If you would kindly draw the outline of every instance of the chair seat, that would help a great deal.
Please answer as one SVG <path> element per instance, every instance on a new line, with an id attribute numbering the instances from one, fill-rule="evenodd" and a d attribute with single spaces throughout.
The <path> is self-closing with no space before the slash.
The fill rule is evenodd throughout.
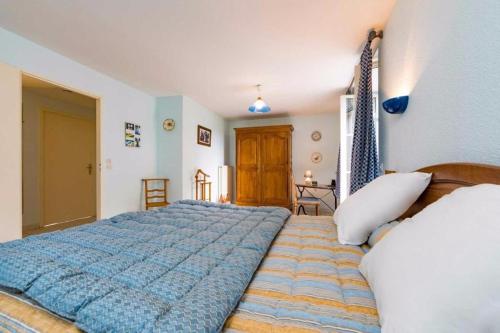
<path id="1" fill-rule="evenodd" d="M 311 197 L 302 197 L 297 200 L 298 203 L 313 204 L 319 204 L 320 202 L 321 201 L 317 198 Z"/>

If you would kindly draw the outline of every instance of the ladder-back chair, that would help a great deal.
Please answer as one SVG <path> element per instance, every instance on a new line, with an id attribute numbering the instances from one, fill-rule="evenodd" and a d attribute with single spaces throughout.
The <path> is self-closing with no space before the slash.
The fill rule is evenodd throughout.
<path id="1" fill-rule="evenodd" d="M 169 205 L 168 198 L 168 193 L 167 186 L 170 179 L 164 178 L 146 178 L 142 180 L 144 184 L 145 204 L 146 211 L 152 208 L 161 207 Z M 154 187 L 159 185 L 161 187 Z"/>

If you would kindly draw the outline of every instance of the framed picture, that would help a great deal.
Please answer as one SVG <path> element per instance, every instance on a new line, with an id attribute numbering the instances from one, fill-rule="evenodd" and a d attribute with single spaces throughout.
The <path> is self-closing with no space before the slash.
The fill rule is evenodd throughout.
<path id="1" fill-rule="evenodd" d="M 211 130 L 207 128 L 200 125 L 198 125 L 197 136 L 197 142 L 198 144 L 210 147 L 211 145 Z"/>
<path id="2" fill-rule="evenodd" d="M 126 122 L 125 125 L 125 146 L 128 147 L 140 147 L 141 135 L 141 130 L 140 125 L 135 124 Z"/>

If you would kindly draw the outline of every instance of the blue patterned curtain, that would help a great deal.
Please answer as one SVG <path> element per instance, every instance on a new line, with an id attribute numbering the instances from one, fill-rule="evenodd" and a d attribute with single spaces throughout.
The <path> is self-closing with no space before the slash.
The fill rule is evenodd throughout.
<path id="1" fill-rule="evenodd" d="M 350 193 L 352 194 L 379 176 L 380 171 L 373 114 L 372 70 L 372 57 L 371 42 L 367 42 L 361 57 L 360 66 L 360 77 L 356 102 L 356 108 L 352 150 L 351 161 L 351 180 Z"/>
<path id="2" fill-rule="evenodd" d="M 341 155 L 340 146 L 339 148 L 337 164 L 336 180 L 335 185 L 335 193 L 338 200 L 340 200 L 341 186 L 340 181 L 340 163 Z"/>

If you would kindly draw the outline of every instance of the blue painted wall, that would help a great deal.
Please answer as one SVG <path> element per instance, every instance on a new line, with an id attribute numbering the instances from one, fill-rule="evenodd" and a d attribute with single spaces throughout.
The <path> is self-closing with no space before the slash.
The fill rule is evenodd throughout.
<path id="1" fill-rule="evenodd" d="M 170 179 L 169 188 L 169 201 L 172 202 L 182 199 L 182 172 L 183 168 L 182 161 L 182 116 L 183 96 L 170 96 L 168 97 L 158 97 L 156 100 L 156 113 L 157 157 L 157 173 L 159 177 L 165 177 Z M 163 128 L 163 121 L 169 118 L 174 119 L 175 123 L 175 128 L 171 131 L 165 131 Z"/>
<path id="2" fill-rule="evenodd" d="M 169 191 L 169 201 L 173 202 L 182 199 L 194 199 L 194 175 L 199 167 L 211 176 L 212 188 L 212 202 L 217 200 L 218 181 L 217 176 L 218 167 L 224 165 L 225 133 L 225 121 L 223 117 L 207 109 L 190 98 L 185 96 L 170 96 L 166 97 L 158 97 L 156 103 L 157 161 L 158 176 L 170 178 Z M 201 125 L 212 130 L 212 147 L 197 145 L 197 125 Z M 164 130 L 162 124 L 164 120 L 169 118 L 173 119 L 176 123 L 174 130 L 168 132 Z"/>

